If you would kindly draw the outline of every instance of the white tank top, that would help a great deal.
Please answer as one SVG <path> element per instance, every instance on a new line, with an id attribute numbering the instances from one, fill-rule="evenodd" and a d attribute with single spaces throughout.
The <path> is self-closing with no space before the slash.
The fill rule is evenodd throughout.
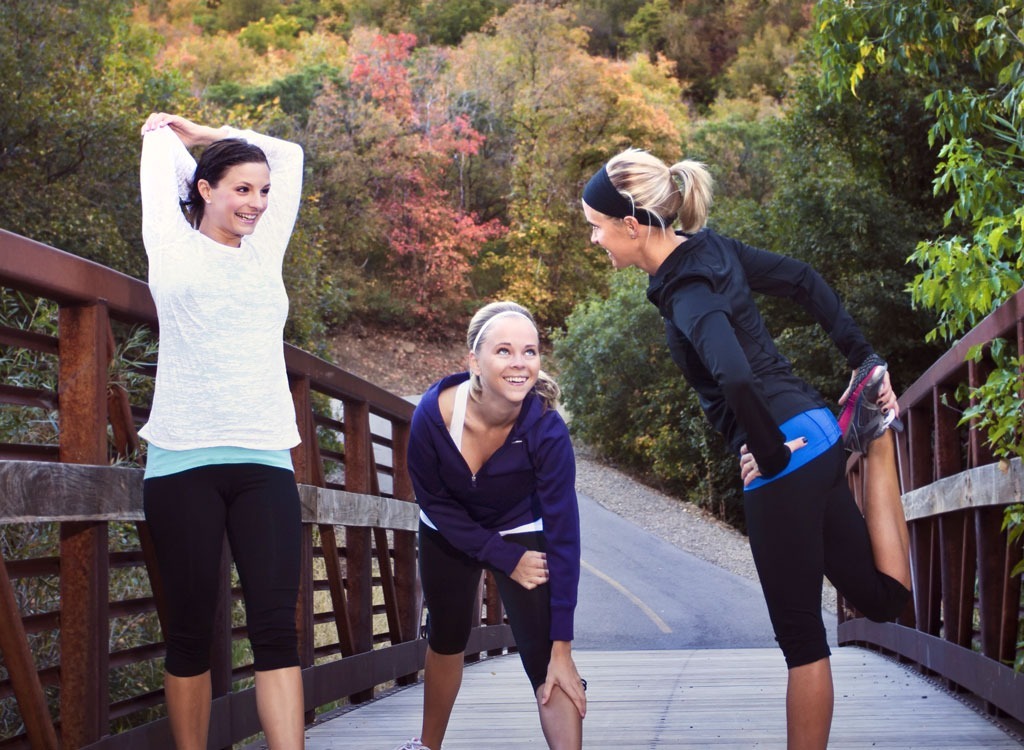
<path id="1" fill-rule="evenodd" d="M 466 380 L 457 386 L 454 397 L 453 410 L 449 428 L 449 433 L 458 451 L 462 453 L 462 441 L 469 396 L 470 392 L 470 380 Z M 543 519 L 537 519 L 531 522 L 512 529 L 504 530 L 498 533 L 503 536 L 512 534 L 543 530 Z M 420 517 L 424 524 L 436 530 L 438 529 L 430 520 L 423 510 L 420 510 Z"/>

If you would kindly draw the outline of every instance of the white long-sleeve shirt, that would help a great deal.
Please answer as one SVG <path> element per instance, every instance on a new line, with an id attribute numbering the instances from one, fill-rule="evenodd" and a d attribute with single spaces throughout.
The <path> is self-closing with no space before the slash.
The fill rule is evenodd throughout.
<path id="1" fill-rule="evenodd" d="M 300 203 L 303 153 L 298 145 L 248 131 L 229 132 L 261 148 L 268 158 L 272 180 L 268 205 L 251 235 L 242 237 L 240 248 L 222 245 L 192 228 L 181 212 L 179 199 L 184 199 L 196 165 L 189 152 L 170 127 L 148 132 L 143 139 L 141 174 L 144 243 L 149 261 L 149 283 L 160 320 L 158 370 L 150 419 L 139 435 L 167 451 L 226 446 L 265 450 L 289 449 L 300 442 L 284 361 L 283 331 L 289 307 L 282 276 L 283 259 Z"/>

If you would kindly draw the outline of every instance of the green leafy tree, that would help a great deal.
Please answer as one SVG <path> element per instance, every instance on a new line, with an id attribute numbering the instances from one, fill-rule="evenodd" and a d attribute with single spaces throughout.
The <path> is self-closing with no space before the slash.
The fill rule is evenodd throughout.
<path id="1" fill-rule="evenodd" d="M 457 46 L 467 34 L 480 31 L 491 19 L 504 13 L 514 3 L 510 0 L 424 0 L 412 15 L 413 27 L 417 35 L 424 43 L 442 46 Z"/>
<path id="2" fill-rule="evenodd" d="M 787 53 L 776 41 L 788 31 L 793 37 L 806 28 L 805 3 L 794 0 L 776 0 L 770 3 L 759 0 L 650 0 L 640 7 L 626 26 L 629 48 L 653 55 L 659 53 L 675 63 L 677 76 L 684 86 L 687 98 L 705 110 L 716 98 L 722 85 L 723 76 L 743 47 L 749 47 L 742 64 L 745 70 L 735 76 L 749 80 L 760 79 L 770 87 L 775 84 L 780 65 L 785 65 Z M 765 65 L 763 70 L 752 70 L 757 65 Z"/>
<path id="3" fill-rule="evenodd" d="M 933 185 L 936 194 L 950 197 L 952 204 L 946 214 L 944 232 L 920 242 L 911 258 L 921 270 L 909 286 L 914 302 L 938 313 L 938 323 L 928 336 L 947 341 L 955 339 L 1022 287 L 1024 280 L 1024 254 L 1022 250 L 1024 211 L 1019 198 L 1024 187 L 1024 6 L 1023 0 L 987 0 L 956 4 L 927 0 L 909 4 L 889 1 L 853 6 L 834 0 L 826 0 L 818 8 L 821 32 L 819 48 L 825 73 L 823 85 L 837 97 L 861 92 L 866 82 L 899 74 L 921 81 L 931 91 L 922 101 L 935 118 L 927 138 L 940 152 Z M 995 367 L 985 383 L 965 394 L 974 401 L 963 417 L 984 429 L 995 456 L 1024 456 L 1024 411 L 1022 407 L 1022 357 L 1010 355 L 1002 341 L 989 346 L 987 355 Z M 1008 508 L 1005 525 L 1013 542 L 1020 542 L 1024 509 L 1018 505 Z M 1019 643 L 1017 667 L 1024 665 L 1024 645 Z M 976 348 L 967 356 L 978 360 L 986 353 Z"/>
<path id="4" fill-rule="evenodd" d="M 139 126 L 150 108 L 169 107 L 182 100 L 180 84 L 173 74 L 158 73 L 153 67 L 154 39 L 130 24 L 130 2 L 10 0 L 0 5 L 0 186 L 6 198 L 0 220 L 3 227 L 139 276 L 145 274 L 138 215 L 138 180 Z"/>
<path id="5" fill-rule="evenodd" d="M 921 242 L 912 259 L 922 268 L 911 289 L 915 302 L 939 312 L 939 322 L 931 335 L 949 340 L 966 331 L 1022 285 L 1021 227 L 1024 223 L 1024 211 L 1019 198 L 1024 181 L 1024 116 L 1020 105 L 1024 98 L 1024 46 L 1020 35 L 1024 1 L 990 0 L 967 4 L 953 4 L 930 1 L 911 4 L 888 2 L 853 7 L 837 2 L 823 2 L 819 8 L 822 30 L 820 46 L 825 74 L 824 83 L 835 96 L 858 92 L 867 78 L 902 72 L 934 89 L 923 100 L 934 116 L 928 142 L 940 150 L 934 185 L 936 193 L 952 197 L 945 223 L 955 233 Z"/>

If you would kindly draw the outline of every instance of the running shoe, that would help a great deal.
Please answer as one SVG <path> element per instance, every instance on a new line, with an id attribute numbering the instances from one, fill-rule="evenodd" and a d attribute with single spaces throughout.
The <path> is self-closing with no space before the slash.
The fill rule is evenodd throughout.
<path id="1" fill-rule="evenodd" d="M 393 750 L 431 750 L 428 746 L 422 744 L 418 738 L 413 738 Z"/>
<path id="2" fill-rule="evenodd" d="M 893 410 L 884 414 L 877 402 L 878 394 L 887 370 L 887 363 L 876 355 L 871 355 L 858 369 L 853 382 L 853 386 L 839 418 L 839 423 L 843 436 L 844 445 L 854 452 L 864 452 L 870 442 L 880 436 L 888 428 L 902 430 L 902 424 Z"/>

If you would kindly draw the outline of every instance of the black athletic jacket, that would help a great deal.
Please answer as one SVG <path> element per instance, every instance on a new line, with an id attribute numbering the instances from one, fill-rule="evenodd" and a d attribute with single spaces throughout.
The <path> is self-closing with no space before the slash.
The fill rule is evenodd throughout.
<path id="1" fill-rule="evenodd" d="M 770 477 L 785 469 L 791 455 L 778 426 L 798 413 L 826 405 L 819 393 L 792 373 L 790 362 L 778 352 L 753 299 L 752 292 L 789 297 L 806 309 L 825 329 L 853 369 L 874 352 L 830 286 L 806 263 L 755 248 L 705 228 L 679 244 L 649 280 L 647 295 L 665 319 L 667 341 L 672 357 L 697 392 L 705 414 L 735 452 L 746 442 L 763 476 Z"/>

